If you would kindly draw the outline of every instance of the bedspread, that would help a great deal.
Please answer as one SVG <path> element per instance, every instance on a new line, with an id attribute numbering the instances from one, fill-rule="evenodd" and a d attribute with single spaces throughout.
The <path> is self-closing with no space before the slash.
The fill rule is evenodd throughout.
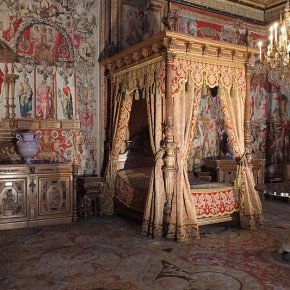
<path id="1" fill-rule="evenodd" d="M 193 201 L 196 207 L 197 218 L 220 216 L 233 213 L 239 210 L 239 198 L 238 194 L 232 185 L 218 182 L 208 182 L 190 175 L 189 180 Z M 146 202 L 147 195 L 152 169 L 152 167 L 143 167 L 141 168 L 137 168 L 122 170 L 118 172 L 116 180 L 116 189 L 115 198 L 126 207 L 143 214 Z"/>

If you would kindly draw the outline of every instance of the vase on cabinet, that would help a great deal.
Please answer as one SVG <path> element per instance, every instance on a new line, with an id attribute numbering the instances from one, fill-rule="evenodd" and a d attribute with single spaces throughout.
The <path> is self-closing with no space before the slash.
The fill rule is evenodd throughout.
<path id="1" fill-rule="evenodd" d="M 39 136 L 37 133 L 29 132 L 24 132 L 22 133 L 16 133 L 16 138 L 18 139 L 17 144 L 18 150 L 20 154 L 24 159 L 26 164 L 30 164 L 31 163 L 31 159 L 36 156 L 39 150 Z"/>

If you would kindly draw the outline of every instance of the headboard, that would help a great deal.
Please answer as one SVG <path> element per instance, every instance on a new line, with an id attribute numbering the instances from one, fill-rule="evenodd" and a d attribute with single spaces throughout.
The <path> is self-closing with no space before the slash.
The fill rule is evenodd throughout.
<path id="1" fill-rule="evenodd" d="M 149 138 L 148 127 L 141 132 L 131 137 L 130 140 L 126 140 L 124 146 L 125 149 L 119 154 L 118 165 L 118 170 L 125 169 L 141 167 L 153 167 L 154 163 L 154 158 L 150 142 L 150 136 Z"/>

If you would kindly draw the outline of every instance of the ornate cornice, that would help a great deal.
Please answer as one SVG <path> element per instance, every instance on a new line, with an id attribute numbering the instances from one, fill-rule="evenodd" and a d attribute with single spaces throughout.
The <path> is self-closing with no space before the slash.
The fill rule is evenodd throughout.
<path id="1" fill-rule="evenodd" d="M 209 0 L 205 1 L 201 0 L 175 0 L 174 2 L 189 6 L 196 7 L 214 12 L 219 13 L 233 17 L 238 17 L 250 20 L 256 23 L 264 23 L 270 20 L 279 19 L 279 11 L 285 7 L 285 1 L 279 0 L 256 0 L 252 1 L 248 0 L 242 0 L 238 1 L 230 0 Z M 270 19 L 269 15 L 271 15 L 271 19 Z"/>
<path id="2" fill-rule="evenodd" d="M 234 3 L 230 1 L 226 0 L 206 0 L 208 1 L 200 0 L 184 0 L 180 1 L 176 1 L 177 3 L 188 4 L 189 6 L 193 6 L 198 7 L 202 9 L 210 10 L 214 12 L 218 12 L 221 13 L 228 15 L 240 17 L 245 18 L 252 19 L 256 21 L 263 22 L 264 20 L 264 12 L 265 11 L 260 8 L 256 8 L 243 5 L 239 3 Z"/>
<path id="3" fill-rule="evenodd" d="M 190 57 L 198 60 L 203 59 L 207 61 L 231 62 L 235 65 L 241 65 L 248 61 L 252 55 L 258 55 L 259 53 L 258 49 L 249 47 L 211 40 L 190 36 L 176 32 L 165 30 L 147 40 L 142 42 L 103 61 L 102 64 L 106 69 L 109 74 L 114 74 L 125 69 L 128 69 L 139 64 L 149 62 L 153 59 L 166 53 L 174 53 L 178 57 Z"/>
<path id="4" fill-rule="evenodd" d="M 27 130 L 48 129 L 61 129 L 66 130 L 73 129 L 80 130 L 80 121 L 76 120 L 66 120 L 44 119 L 32 119 L 26 118 L 28 119 L 16 118 L 12 119 L 8 118 L 4 118 L 1 122 L 1 128 L 4 130 Z"/>
<path id="5" fill-rule="evenodd" d="M 29 168 L 27 166 L 23 165 L 3 165 L 1 165 L 6 167 L 0 169 L 0 174 L 4 175 L 17 174 L 28 174 L 29 172 Z"/>

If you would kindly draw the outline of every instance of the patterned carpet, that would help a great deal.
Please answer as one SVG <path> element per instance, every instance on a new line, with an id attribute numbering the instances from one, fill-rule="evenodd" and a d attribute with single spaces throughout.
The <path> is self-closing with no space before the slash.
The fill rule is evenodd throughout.
<path id="1" fill-rule="evenodd" d="M 282 243 L 287 237 L 290 232 L 290 204 L 279 201 L 265 201 L 264 206 L 266 222 L 264 229 L 251 231 L 240 229 L 237 224 L 222 224 L 205 226 L 201 227 L 201 239 L 184 243 L 179 243 L 167 240 L 155 241 L 140 235 L 140 224 L 125 218 L 115 216 L 82 220 L 77 224 L 54 226 L 40 228 L 0 231 L 0 289 L 93 289 L 97 290 L 108 289 L 134 290 L 138 289 L 195 290 L 281 290 L 290 289 L 290 263 L 284 262 L 278 251 Z"/>

